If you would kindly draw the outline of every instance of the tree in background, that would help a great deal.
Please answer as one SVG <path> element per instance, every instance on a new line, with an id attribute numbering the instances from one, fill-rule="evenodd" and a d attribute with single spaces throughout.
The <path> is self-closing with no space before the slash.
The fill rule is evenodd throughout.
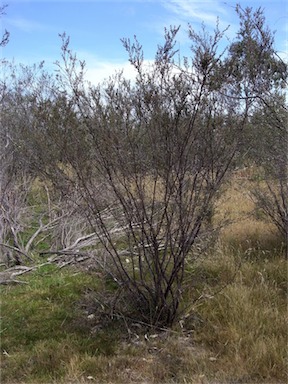
<path id="1" fill-rule="evenodd" d="M 33 248 L 42 241 L 42 247 L 45 247 L 45 241 L 49 236 L 50 247 L 60 244 L 65 248 L 71 244 L 87 230 L 82 218 L 75 212 L 75 207 L 71 207 L 64 191 L 59 192 L 50 187 L 51 182 L 55 185 L 55 180 L 62 180 L 65 174 L 59 165 L 66 146 L 72 145 L 73 138 L 70 134 L 76 116 L 70 104 L 68 104 L 64 94 L 60 93 L 54 78 L 44 70 L 43 63 L 31 67 L 22 65 L 15 65 L 5 61 L 1 63 L 4 75 L 0 81 L 1 115 L 0 138 L 1 151 L 0 156 L 1 163 L 0 172 L 0 239 L 1 261 L 8 265 L 21 264 L 27 261 L 33 262 Z M 71 215 L 74 219 L 65 220 Z"/>
<path id="2" fill-rule="evenodd" d="M 257 146 L 253 152 L 251 151 L 250 155 L 253 160 L 261 169 L 261 173 L 258 179 L 257 187 L 254 186 L 251 192 L 256 204 L 277 227 L 282 235 L 283 239 L 287 241 L 288 227 L 288 156 L 287 152 L 288 146 L 288 131 L 287 124 L 288 114 L 283 97 L 279 95 L 279 99 L 270 100 L 269 103 L 264 105 L 262 110 L 258 110 L 253 116 L 250 124 L 254 127 L 261 127 L 261 132 L 257 129 L 258 133 Z"/>
<path id="3" fill-rule="evenodd" d="M 249 123 L 245 132 L 242 150 L 246 157 L 256 164 L 262 174 L 256 189 L 254 186 L 252 192 L 257 204 L 278 228 L 285 239 L 287 239 L 288 229 L 288 171 L 287 167 L 288 161 L 288 144 L 287 105 L 285 100 L 287 83 L 287 66 L 274 50 L 274 37 L 270 30 L 265 26 L 265 19 L 263 10 L 259 9 L 254 12 L 251 8 L 243 9 L 238 5 L 236 9 L 240 19 L 240 29 L 236 41 L 231 45 L 230 50 L 232 65 L 229 63 L 236 86 L 241 91 L 243 99 L 247 100 L 253 106 L 250 110 Z"/>

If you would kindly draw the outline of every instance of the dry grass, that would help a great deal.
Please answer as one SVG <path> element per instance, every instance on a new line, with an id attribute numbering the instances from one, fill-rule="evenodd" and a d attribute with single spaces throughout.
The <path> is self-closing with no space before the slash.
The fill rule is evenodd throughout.
<path id="1" fill-rule="evenodd" d="M 275 225 L 269 222 L 261 212 L 257 210 L 249 191 L 254 182 L 247 178 L 239 178 L 236 174 L 230 182 L 230 186 L 221 197 L 216 210 L 215 219 L 217 221 L 229 220 L 230 222 L 223 230 L 221 234 L 221 238 L 224 242 L 234 246 L 242 251 L 248 251 L 252 247 L 258 247 L 259 250 L 266 250 L 271 251 L 271 249 L 279 248 L 279 234 Z"/>
<path id="2" fill-rule="evenodd" d="M 161 331 L 142 327 L 134 328 L 121 320 L 93 333 L 83 311 L 75 310 L 75 303 L 81 302 L 92 277 L 71 276 L 66 275 L 32 280 L 31 286 L 3 288 L 3 301 L 10 300 L 9 308 L 17 306 L 16 310 L 1 315 L 11 324 L 9 334 L 3 328 L 2 345 L 5 350 L 2 356 L 2 383 L 25 383 L 83 384 L 92 383 L 193 384 L 265 384 L 287 383 L 287 267 L 283 249 L 275 228 L 262 217 L 253 214 L 254 206 L 247 192 L 247 184 L 253 181 L 235 179 L 220 200 L 216 216 L 217 220 L 228 217 L 233 221 L 223 229 L 218 244 L 188 269 L 183 296 L 182 317 L 171 331 Z M 70 322 L 65 319 L 63 308 L 68 313 L 71 305 Z M 22 333 L 31 338 L 30 342 L 17 338 Z M 54 319 L 49 318 L 48 305 L 53 307 Z M 20 304 L 27 300 L 24 310 Z M 44 336 L 48 331 L 52 337 Z M 21 333 L 16 331 L 21 326 Z M 69 301 L 63 301 L 69 296 Z M 33 306 L 28 300 L 33 300 Z M 98 285 L 94 283 L 96 291 Z"/>
<path id="3" fill-rule="evenodd" d="M 230 377 L 236 379 L 240 382 L 285 382 L 286 369 L 285 352 L 287 344 L 286 308 L 285 277 L 283 272 L 281 281 L 276 282 L 273 278 L 273 274 L 265 273 L 265 267 L 246 262 L 240 270 L 234 283 L 228 286 L 220 293 L 198 308 L 199 314 L 203 320 L 204 324 L 203 328 L 196 331 L 196 340 L 210 346 L 217 357 L 214 376 L 223 381 Z M 284 261 L 273 262 L 273 270 L 285 270 Z M 267 268 L 272 267 L 272 263 Z"/>

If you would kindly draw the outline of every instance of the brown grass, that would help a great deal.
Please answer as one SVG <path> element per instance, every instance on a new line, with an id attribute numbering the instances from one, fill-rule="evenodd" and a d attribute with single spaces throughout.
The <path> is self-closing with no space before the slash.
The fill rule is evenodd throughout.
<path id="1" fill-rule="evenodd" d="M 226 220 L 230 221 L 229 225 L 225 226 L 221 233 L 221 238 L 223 242 L 233 245 L 244 252 L 249 250 L 249 248 L 257 246 L 262 250 L 274 248 L 279 248 L 279 234 L 275 225 L 268 221 L 262 213 L 258 211 L 249 191 L 254 182 L 246 178 L 239 178 L 235 175 L 231 181 L 229 187 L 221 197 L 217 205 L 215 217 L 216 222 Z"/>

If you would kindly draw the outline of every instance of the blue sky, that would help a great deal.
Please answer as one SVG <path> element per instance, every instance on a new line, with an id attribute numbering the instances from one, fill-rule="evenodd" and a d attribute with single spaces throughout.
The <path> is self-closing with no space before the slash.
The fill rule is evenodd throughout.
<path id="1" fill-rule="evenodd" d="M 214 27 L 218 15 L 221 27 L 231 26 L 227 35 L 234 36 L 238 28 L 237 24 L 238 20 L 233 9 L 237 1 L 233 2 L 229 0 L 225 1 L 210 0 L 205 1 L 185 0 L 47 0 L 1 0 L 1 4 L 7 4 L 6 13 L 1 20 L 2 33 L 6 28 L 10 33 L 10 42 L 2 51 L 2 57 L 9 60 L 13 59 L 18 63 L 30 64 L 44 60 L 48 68 L 52 68 L 53 62 L 60 58 L 60 50 L 61 42 L 58 34 L 65 32 L 70 36 L 71 47 L 77 54 L 80 59 L 84 59 L 87 64 L 87 77 L 94 82 L 98 82 L 112 74 L 115 70 L 123 68 L 128 76 L 132 73 L 127 60 L 127 55 L 120 41 L 124 37 L 132 38 L 135 34 L 144 48 L 145 56 L 148 61 L 153 59 L 157 45 L 163 41 L 163 30 L 170 25 L 181 25 L 177 48 L 186 53 L 189 45 L 185 33 L 188 21 L 196 30 L 200 28 L 202 21 L 209 27 Z M 282 57 L 287 60 L 288 22 L 288 4 L 286 0 L 242 1 L 238 1 L 243 8 L 247 6 L 257 7 L 262 6 L 265 10 L 267 22 L 272 30 L 277 30 L 276 39 L 276 48 Z"/>

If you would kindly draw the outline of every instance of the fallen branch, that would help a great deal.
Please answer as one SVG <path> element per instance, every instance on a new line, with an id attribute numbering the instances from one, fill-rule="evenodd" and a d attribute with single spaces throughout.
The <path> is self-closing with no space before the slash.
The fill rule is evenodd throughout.
<path id="1" fill-rule="evenodd" d="M 0 246 L 2 246 L 15 251 L 16 252 L 17 252 L 25 256 L 29 261 L 33 261 L 33 259 L 25 252 L 16 247 L 10 245 L 5 243 L 0 243 Z"/>
<path id="2" fill-rule="evenodd" d="M 43 266 L 44 265 L 49 264 L 51 264 L 46 262 L 39 265 L 33 266 L 35 267 L 18 266 L 12 267 L 0 272 L 0 284 L 2 285 L 15 284 L 28 284 L 28 282 L 22 281 L 15 279 L 15 277 L 22 275 L 29 272 L 34 271 Z"/>
<path id="3" fill-rule="evenodd" d="M 14 279 L 9 279 L 5 280 L 0 280 L 0 285 L 18 284 L 28 284 L 28 282 L 18 280 Z"/>

